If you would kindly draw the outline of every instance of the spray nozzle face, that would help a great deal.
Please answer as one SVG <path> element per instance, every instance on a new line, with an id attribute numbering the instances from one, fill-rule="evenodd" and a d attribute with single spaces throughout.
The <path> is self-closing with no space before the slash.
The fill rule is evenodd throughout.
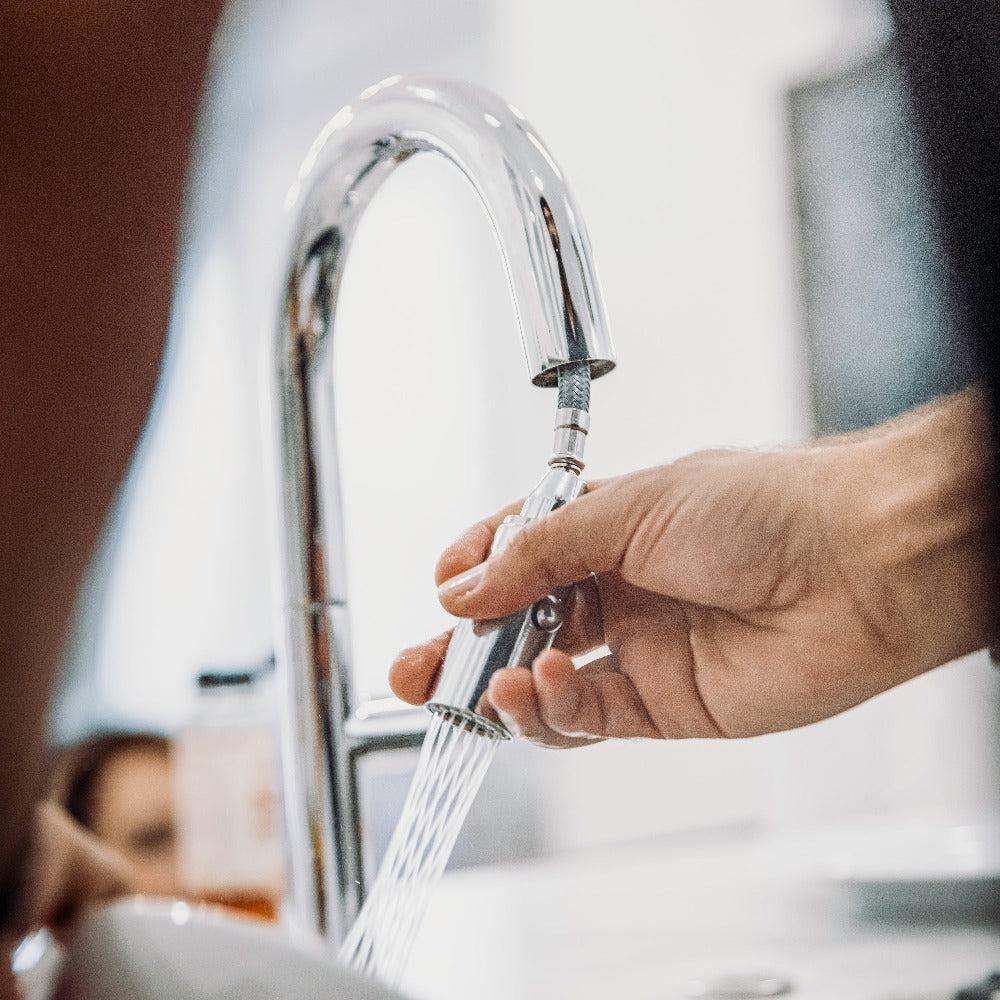
<path id="1" fill-rule="evenodd" d="M 490 719 L 482 713 L 458 709 L 436 702 L 430 702 L 427 707 L 432 712 L 458 728 L 480 736 L 487 736 L 507 740 L 511 738 L 510 734 L 503 725 Z"/>

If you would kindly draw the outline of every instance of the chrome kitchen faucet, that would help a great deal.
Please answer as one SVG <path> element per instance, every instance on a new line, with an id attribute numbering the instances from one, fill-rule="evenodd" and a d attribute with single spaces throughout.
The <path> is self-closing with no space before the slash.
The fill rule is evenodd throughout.
<path id="1" fill-rule="evenodd" d="M 494 546 L 505 544 L 524 526 L 580 494 L 583 448 L 589 425 L 589 381 L 614 368 L 614 353 L 583 219 L 552 156 L 518 109 L 476 86 L 434 79 L 394 77 L 368 89 L 326 125 L 306 157 L 290 195 L 292 237 L 275 333 L 269 344 L 266 399 L 277 489 L 280 601 L 278 665 L 283 691 L 284 802 L 289 859 L 291 917 L 299 928 L 339 942 L 356 916 L 363 898 L 364 872 L 356 770 L 359 758 L 370 752 L 420 744 L 428 714 L 390 699 L 354 703 L 348 635 L 348 607 L 334 414 L 333 330 L 341 280 L 352 239 L 370 199 L 396 167 L 415 154 L 434 151 L 451 161 L 474 186 L 496 233 L 507 272 L 530 379 L 537 386 L 559 388 L 554 450 L 549 470 L 517 514 L 498 531 Z M 554 594 L 503 621 L 460 624 L 429 707 L 457 709 L 464 724 L 500 727 L 479 704 L 489 678 L 501 666 L 524 665 L 550 644 L 561 623 L 565 594 Z M 372 368 L 389 343 L 381 342 L 372 353 Z"/>

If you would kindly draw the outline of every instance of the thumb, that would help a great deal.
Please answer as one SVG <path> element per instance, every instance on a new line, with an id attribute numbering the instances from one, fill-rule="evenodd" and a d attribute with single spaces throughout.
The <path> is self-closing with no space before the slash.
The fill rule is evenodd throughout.
<path id="1" fill-rule="evenodd" d="M 580 582 L 593 573 L 607 572 L 618 567 L 628 546 L 636 519 L 631 516 L 618 479 L 603 483 L 546 517 L 523 528 L 502 551 L 492 555 L 479 565 L 443 583 L 439 589 L 441 601 L 449 612 L 458 616 L 485 619 L 502 617 L 529 606 L 536 600 L 558 588 Z"/>

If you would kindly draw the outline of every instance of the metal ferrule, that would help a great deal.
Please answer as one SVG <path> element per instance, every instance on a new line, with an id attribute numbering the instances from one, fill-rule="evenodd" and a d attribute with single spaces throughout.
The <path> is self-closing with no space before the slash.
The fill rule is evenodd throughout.
<path id="1" fill-rule="evenodd" d="M 557 411 L 554 429 L 553 453 L 549 461 L 550 466 L 571 468 L 580 473 L 584 467 L 584 454 L 587 434 L 590 426 L 590 416 L 587 410 L 564 408 Z"/>
<path id="2" fill-rule="evenodd" d="M 437 686 L 428 704 L 430 711 L 446 715 L 457 724 L 465 723 L 508 737 L 507 730 L 493 718 L 483 699 L 491 678 L 498 670 L 508 667 L 530 667 L 536 657 L 552 645 L 564 619 L 570 594 L 565 592 L 543 596 L 530 607 L 501 619 L 486 621 L 461 621 L 453 634 Z M 521 530 L 580 495 L 585 485 L 572 469 L 551 468 L 525 500 L 520 513 L 506 517 L 496 532 L 491 550 L 491 557 L 506 548 Z"/>

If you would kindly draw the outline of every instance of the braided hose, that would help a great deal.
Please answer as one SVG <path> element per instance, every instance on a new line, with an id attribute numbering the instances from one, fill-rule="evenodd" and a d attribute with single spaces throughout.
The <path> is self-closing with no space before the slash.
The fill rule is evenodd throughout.
<path id="1" fill-rule="evenodd" d="M 558 368 L 558 408 L 589 411 L 591 375 L 589 363 L 584 361 L 564 365 Z"/>
<path id="2" fill-rule="evenodd" d="M 585 442 L 590 423 L 589 412 L 591 373 L 589 363 L 585 361 L 564 365 L 558 368 L 558 407 L 556 417 L 553 453 L 550 459 L 550 466 L 568 469 L 580 474 L 584 467 L 583 459 Z"/>

